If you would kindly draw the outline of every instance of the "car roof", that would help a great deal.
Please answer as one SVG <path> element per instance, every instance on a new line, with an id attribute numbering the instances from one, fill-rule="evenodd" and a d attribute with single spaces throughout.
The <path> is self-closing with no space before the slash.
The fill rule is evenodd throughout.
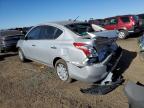
<path id="1" fill-rule="evenodd" d="M 87 23 L 89 22 L 77 21 L 69 20 L 67 21 L 59 21 L 46 23 L 40 24 L 42 25 L 53 24 L 62 25 L 62 26 L 74 24 L 83 23 Z"/>
<path id="2" fill-rule="evenodd" d="M 113 18 L 118 17 L 125 17 L 134 16 L 136 16 L 131 14 L 129 15 L 120 15 L 111 17 L 105 18 L 106 19 L 104 20 Z"/>
<path id="3" fill-rule="evenodd" d="M 19 35 L 23 35 L 20 31 L 16 30 L 0 30 L 0 36 L 10 36 Z"/>

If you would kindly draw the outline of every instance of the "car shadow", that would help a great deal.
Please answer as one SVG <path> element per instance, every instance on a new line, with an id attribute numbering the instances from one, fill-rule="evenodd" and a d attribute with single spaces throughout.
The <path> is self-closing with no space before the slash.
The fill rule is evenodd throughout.
<path id="1" fill-rule="evenodd" d="M 7 57 L 9 57 L 17 55 L 17 52 L 9 52 L 7 53 L 0 53 L 0 61 L 6 60 L 4 59 Z"/>
<path id="2" fill-rule="evenodd" d="M 121 76 L 122 76 L 122 75 L 126 70 L 127 69 L 128 69 L 133 60 L 137 55 L 137 52 L 129 51 L 125 49 L 123 49 L 123 54 L 118 64 L 116 69 L 113 71 L 114 75 L 113 79 L 114 77 L 114 80 Z"/>
<path id="3" fill-rule="evenodd" d="M 104 95 L 109 93 L 113 91 L 119 86 L 123 84 L 125 80 L 124 79 L 122 76 L 122 74 L 126 71 L 127 67 L 128 69 L 133 60 L 137 55 L 137 53 L 135 52 L 129 51 L 125 49 L 123 49 L 123 54 L 116 68 L 113 72 L 112 82 L 111 83 L 107 85 L 108 84 L 104 85 L 100 85 L 96 83 L 92 84 L 89 88 L 84 89 L 80 89 L 81 92 L 83 93 L 95 95 Z"/>

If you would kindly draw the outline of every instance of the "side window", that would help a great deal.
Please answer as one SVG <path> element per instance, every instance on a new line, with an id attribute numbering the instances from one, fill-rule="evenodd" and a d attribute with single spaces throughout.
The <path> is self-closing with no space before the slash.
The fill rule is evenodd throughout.
<path id="1" fill-rule="evenodd" d="M 118 23 L 117 18 L 113 18 L 109 20 L 111 21 L 109 22 L 111 25 L 116 24 Z"/>
<path id="2" fill-rule="evenodd" d="M 110 18 L 112 19 L 107 19 L 104 21 L 104 25 L 113 25 L 118 23 L 118 22 L 117 18 Z"/>
<path id="3" fill-rule="evenodd" d="M 121 17 L 122 22 L 126 23 L 130 22 L 130 21 L 129 17 Z"/>
<path id="4" fill-rule="evenodd" d="M 57 29 L 54 35 L 54 39 L 58 38 L 63 32 L 63 31 L 57 28 Z"/>
<path id="5" fill-rule="evenodd" d="M 28 33 L 27 38 L 29 40 L 35 40 L 39 39 L 40 31 L 41 31 L 41 27 L 37 27 L 33 29 Z"/>
<path id="6" fill-rule="evenodd" d="M 43 26 L 41 30 L 40 37 L 40 39 L 55 39 L 62 34 L 62 31 L 61 30 L 59 31 L 60 30 L 52 26 Z"/>

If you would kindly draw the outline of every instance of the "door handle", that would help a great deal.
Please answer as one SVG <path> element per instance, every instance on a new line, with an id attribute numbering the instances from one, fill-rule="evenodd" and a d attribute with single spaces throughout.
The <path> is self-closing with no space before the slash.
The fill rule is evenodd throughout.
<path id="1" fill-rule="evenodd" d="M 54 46 L 51 46 L 52 49 L 58 49 Z"/>
<path id="2" fill-rule="evenodd" d="M 33 45 L 31 46 L 35 46 L 37 45 Z"/>

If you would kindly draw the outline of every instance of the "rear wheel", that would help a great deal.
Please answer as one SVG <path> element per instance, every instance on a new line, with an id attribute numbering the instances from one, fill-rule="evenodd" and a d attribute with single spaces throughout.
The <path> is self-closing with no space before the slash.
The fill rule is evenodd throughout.
<path id="1" fill-rule="evenodd" d="M 27 61 L 26 60 L 26 59 L 21 49 L 18 49 L 18 51 L 19 59 L 23 62 Z"/>
<path id="2" fill-rule="evenodd" d="M 128 34 L 128 31 L 124 30 L 119 30 L 118 37 L 121 39 L 125 39 Z"/>
<path id="3" fill-rule="evenodd" d="M 68 83 L 72 82 L 72 80 L 69 75 L 68 68 L 66 62 L 63 60 L 61 59 L 57 61 L 55 65 L 55 69 L 59 78 L 63 81 Z"/>

